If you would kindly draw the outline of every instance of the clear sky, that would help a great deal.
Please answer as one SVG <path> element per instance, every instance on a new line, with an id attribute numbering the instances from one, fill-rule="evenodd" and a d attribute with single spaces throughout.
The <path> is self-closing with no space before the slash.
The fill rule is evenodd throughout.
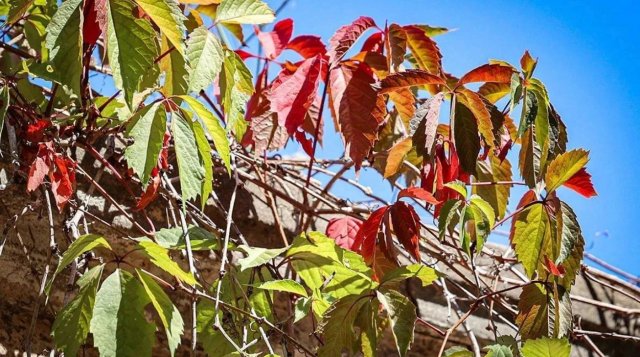
<path id="1" fill-rule="evenodd" d="M 339 26 L 349 23 L 361 15 L 372 16 L 381 27 L 386 21 L 402 24 L 426 24 L 458 29 L 453 32 L 438 37 L 437 41 L 444 56 L 443 62 L 446 70 L 458 76 L 490 59 L 501 59 L 517 64 L 525 49 L 540 60 L 535 74 L 547 85 L 551 100 L 567 125 L 569 134 L 569 148 L 583 147 L 591 151 L 588 170 L 592 175 L 599 196 L 588 200 L 564 188 L 559 195 L 575 209 L 587 241 L 587 251 L 636 275 L 640 274 L 640 239 L 636 236 L 640 222 L 639 203 L 635 202 L 640 192 L 635 179 L 639 177 L 640 131 L 640 94 L 636 88 L 640 81 L 639 61 L 640 53 L 640 23 L 637 18 L 640 7 L 635 1 L 619 1 L 612 3 L 589 1 L 494 1 L 362 0 L 292 0 L 279 15 L 279 19 L 290 17 L 295 20 L 294 34 L 318 34 L 326 41 Z M 391 193 L 378 176 L 366 175 L 361 178 L 377 191 Z M 330 134 L 319 157 L 335 157 L 335 146 L 330 143 L 338 138 Z M 275 10 L 282 0 L 268 1 Z"/>

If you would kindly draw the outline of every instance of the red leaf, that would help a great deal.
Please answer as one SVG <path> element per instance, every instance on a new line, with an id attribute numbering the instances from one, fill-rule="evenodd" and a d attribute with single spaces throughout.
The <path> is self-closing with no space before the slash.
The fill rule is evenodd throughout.
<path id="1" fill-rule="evenodd" d="M 36 157 L 29 169 L 27 185 L 27 191 L 32 192 L 36 190 L 44 181 L 44 179 L 49 173 L 51 169 L 51 157 L 48 145 L 46 144 L 39 144 L 38 152 Z"/>
<path id="2" fill-rule="evenodd" d="M 562 265 L 563 264 L 556 265 L 554 262 L 549 259 L 547 255 L 544 256 L 545 265 L 546 269 L 553 275 L 558 277 L 562 277 L 564 276 L 566 271 Z"/>
<path id="3" fill-rule="evenodd" d="M 107 22 L 107 0 L 85 0 L 83 8 L 84 15 L 83 30 L 83 39 L 84 43 L 91 45 L 95 44 L 105 30 Z"/>
<path id="4" fill-rule="evenodd" d="M 158 160 L 158 167 L 163 170 L 167 170 L 169 167 L 168 155 L 168 151 L 170 143 L 171 135 L 169 131 L 166 131 L 163 138 L 163 146 L 160 153 Z"/>
<path id="5" fill-rule="evenodd" d="M 292 35 L 293 29 L 293 20 L 289 18 L 282 20 L 275 24 L 271 32 L 261 32 L 257 26 L 256 29 L 256 33 L 261 44 L 262 44 L 266 57 L 270 59 L 274 59 L 279 56 L 281 52 L 285 49 Z"/>
<path id="6" fill-rule="evenodd" d="M 383 42 L 383 32 L 376 32 L 367 38 L 363 44 L 361 52 L 373 52 L 382 53 L 384 47 Z"/>
<path id="7" fill-rule="evenodd" d="M 420 229 L 420 219 L 413 207 L 401 201 L 397 201 L 390 209 L 392 224 L 396 235 L 399 241 L 412 256 L 418 261 L 420 261 L 420 251 L 419 247 Z"/>
<path id="8" fill-rule="evenodd" d="M 336 244 L 341 247 L 346 249 L 353 250 L 353 246 L 355 241 L 356 236 L 364 221 L 351 217 L 347 216 L 342 218 L 334 218 L 330 220 L 326 228 L 326 235 L 335 240 Z"/>
<path id="9" fill-rule="evenodd" d="M 44 141 L 45 134 L 45 130 L 51 126 L 51 122 L 49 120 L 39 119 L 35 123 L 27 125 L 26 132 L 24 138 L 27 140 L 35 143 Z"/>
<path id="10" fill-rule="evenodd" d="M 408 71 L 395 73 L 388 76 L 383 79 L 380 84 L 380 94 L 398 90 L 407 87 L 428 85 L 430 84 L 443 85 L 447 83 L 441 78 L 422 70 L 406 70 Z"/>
<path id="11" fill-rule="evenodd" d="M 52 190 L 58 209 L 62 210 L 68 201 L 73 196 L 76 181 L 75 176 L 75 162 L 68 158 L 60 155 L 57 155 L 54 160 L 55 164 L 55 170 L 49 173 L 49 177 L 52 186 Z"/>
<path id="12" fill-rule="evenodd" d="M 586 170 L 586 168 L 582 168 L 571 177 L 570 179 L 563 183 L 564 186 L 575 191 L 576 192 L 587 198 L 589 198 L 597 195 L 595 189 L 591 180 L 591 176 Z"/>
<path id="13" fill-rule="evenodd" d="M 475 82 L 510 83 L 514 69 L 511 67 L 499 64 L 486 64 L 472 70 L 466 74 L 458 81 L 457 86 Z"/>
<path id="14" fill-rule="evenodd" d="M 286 69 L 274 81 L 274 86 L 268 95 L 271 103 L 271 111 L 277 113 L 279 124 L 286 127 L 289 134 L 293 135 L 303 123 L 307 111 L 315 98 L 318 86 L 320 72 L 323 61 L 322 57 L 318 55 L 312 58 L 306 59 L 297 69 L 293 75 L 289 75 Z"/>
<path id="15" fill-rule="evenodd" d="M 435 205 L 442 203 L 436 199 L 431 193 L 426 190 L 422 188 L 416 187 L 410 187 L 404 189 L 400 191 L 398 195 L 398 199 L 405 197 L 409 197 L 426 201 L 427 203 Z"/>
<path id="16" fill-rule="evenodd" d="M 351 24 L 343 26 L 336 31 L 329 41 L 329 62 L 332 67 L 339 62 L 349 49 L 366 30 L 377 25 L 371 17 L 360 17 Z"/>
<path id="17" fill-rule="evenodd" d="M 287 44 L 286 48 L 292 50 L 296 52 L 305 58 L 310 58 L 319 55 L 325 56 L 327 50 L 320 37 L 316 36 L 306 35 L 302 35 L 294 38 Z"/>
<path id="18" fill-rule="evenodd" d="M 302 131 L 296 131 L 295 134 L 295 138 L 301 145 L 306 154 L 312 157 L 314 156 L 313 149 L 313 143 L 311 139 L 307 138 L 304 132 Z"/>
<path id="19" fill-rule="evenodd" d="M 238 49 L 239 50 L 235 50 L 236 53 L 243 61 L 249 58 L 253 58 L 258 57 L 258 56 L 246 51 Z"/>
<path id="20" fill-rule="evenodd" d="M 354 241 L 352 245 L 352 249 L 360 253 L 368 264 L 371 264 L 375 258 L 375 251 L 377 236 L 383 218 L 387 212 L 389 207 L 385 206 L 378 209 L 371 214 L 367 220 L 363 222 L 355 237 Z"/>
<path id="21" fill-rule="evenodd" d="M 386 112 L 386 106 L 383 96 L 378 96 L 376 90 L 371 86 L 375 81 L 367 65 L 361 65 L 355 68 L 344 66 L 331 71 L 330 81 L 332 109 L 335 118 L 346 145 L 345 149 L 348 156 L 354 161 L 356 172 L 360 169 L 362 161 L 367 157 L 374 143 L 377 139 L 379 126 L 383 123 Z"/>
<path id="22" fill-rule="evenodd" d="M 158 190 L 160 186 L 161 181 L 158 168 L 157 167 L 152 170 L 151 175 L 151 181 L 147 187 L 145 191 L 141 196 L 136 205 L 134 211 L 138 211 L 143 209 L 147 207 L 151 203 L 155 200 L 158 195 Z"/>

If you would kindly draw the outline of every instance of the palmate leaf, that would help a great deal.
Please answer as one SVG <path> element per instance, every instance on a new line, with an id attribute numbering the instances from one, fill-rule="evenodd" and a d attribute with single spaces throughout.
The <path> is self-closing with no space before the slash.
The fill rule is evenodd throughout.
<path id="1" fill-rule="evenodd" d="M 164 136 L 166 129 L 166 111 L 163 103 L 155 103 L 155 104 L 147 106 L 135 113 L 127 126 L 126 135 L 133 139 L 133 144 L 127 147 L 124 155 L 128 164 L 139 177 L 144 189 L 148 183 L 151 172 L 157 164 L 159 155 L 162 149 Z"/>
<path id="2" fill-rule="evenodd" d="M 260 0 L 223 0 L 217 8 L 216 22 L 232 24 L 260 24 L 269 23 L 273 21 L 275 17 L 273 10 L 271 10 L 267 4 Z"/>
<path id="3" fill-rule="evenodd" d="M 571 345 L 567 339 L 558 339 L 540 338 L 542 339 L 530 340 L 525 342 L 521 350 L 523 357 L 569 357 L 571 352 Z"/>
<path id="4" fill-rule="evenodd" d="M 377 298 L 386 311 L 396 345 L 400 356 L 405 356 L 413 340 L 415 323 L 417 318 L 415 306 L 408 298 L 399 292 L 394 290 L 390 290 L 386 292 L 377 292 Z"/>
<path id="5" fill-rule="evenodd" d="M 112 357 L 131 356 L 150 356 L 152 347 L 155 342 L 155 325 L 147 321 L 145 315 L 145 307 L 150 301 L 142 285 L 128 272 L 117 268 L 110 276 L 106 278 L 97 294 L 90 326 L 90 331 L 93 336 L 94 344 L 102 356 Z"/>
<path id="6" fill-rule="evenodd" d="M 187 47 L 186 56 L 188 60 L 190 69 L 189 72 L 189 91 L 197 93 L 212 84 L 220 72 L 222 66 L 224 54 L 222 46 L 219 41 L 205 26 L 201 26 L 191 33 L 187 42 Z"/>
<path id="7" fill-rule="evenodd" d="M 147 88 L 140 88 L 152 82 L 154 76 L 155 60 L 159 54 L 159 44 L 158 37 L 151 24 L 148 20 L 135 18 L 136 7 L 133 2 L 126 0 L 109 0 L 107 7 L 108 14 L 107 19 L 108 21 L 106 39 L 108 57 L 116 88 L 123 90 L 126 103 L 133 110 L 134 93 Z"/>
<path id="8" fill-rule="evenodd" d="M 104 266 L 104 263 L 92 268 L 81 277 L 78 281 L 80 289 L 76 297 L 65 306 L 58 314 L 55 321 L 52 326 L 52 334 L 56 347 L 62 350 L 67 356 L 75 356 L 80 345 L 84 343 L 89 332 L 96 294 Z"/>
<path id="9" fill-rule="evenodd" d="M 183 37 L 186 30 L 184 23 L 186 18 L 179 7 L 175 0 L 135 0 L 136 2 L 158 27 L 176 49 L 178 53 L 183 53 L 184 49 Z"/>
<path id="10" fill-rule="evenodd" d="M 180 339 L 183 332 L 184 324 L 180 312 L 163 290 L 150 275 L 143 270 L 136 269 L 137 274 L 142 284 L 164 327 L 167 335 L 168 344 L 171 355 L 175 355 L 175 352 L 180 343 Z"/>
<path id="11" fill-rule="evenodd" d="M 63 2 L 52 18 L 46 30 L 46 45 L 49 51 L 49 58 L 53 69 L 50 74 L 54 78 L 60 83 L 67 86 L 76 95 L 80 95 L 80 85 L 82 69 L 82 0 L 72 0 Z"/>

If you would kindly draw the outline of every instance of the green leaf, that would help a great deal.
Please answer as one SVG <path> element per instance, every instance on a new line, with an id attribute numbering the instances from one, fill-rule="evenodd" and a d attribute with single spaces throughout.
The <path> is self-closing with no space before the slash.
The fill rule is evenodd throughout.
<path id="1" fill-rule="evenodd" d="M 488 351 L 488 352 L 485 357 L 513 357 L 513 353 L 510 347 L 497 344 L 495 345 L 486 346 L 484 349 Z"/>
<path id="2" fill-rule="evenodd" d="M 6 20 L 6 24 L 12 24 L 21 19 L 34 2 L 34 0 L 15 0 L 11 2 L 9 12 Z"/>
<path id="3" fill-rule="evenodd" d="M 543 338 L 539 339 L 526 341 L 521 351 L 523 356 L 524 357 L 569 357 L 571 352 L 571 346 L 567 339 L 556 339 Z"/>
<path id="4" fill-rule="evenodd" d="M 179 311 L 163 290 L 148 273 L 143 270 L 136 269 L 139 278 L 148 296 L 163 324 L 167 337 L 169 349 L 172 356 L 174 356 L 175 352 L 181 341 L 181 336 L 183 332 L 184 323 Z"/>
<path id="5" fill-rule="evenodd" d="M 200 227 L 194 226 L 189 226 L 187 230 L 188 232 L 192 251 L 207 250 L 216 250 L 219 248 L 218 239 L 210 232 Z M 156 232 L 155 239 L 157 244 L 167 249 L 178 250 L 186 249 L 186 244 L 183 230 L 180 226 L 173 228 L 163 228 Z"/>
<path id="6" fill-rule="evenodd" d="M 501 219 L 506 213 L 512 185 L 500 184 L 491 184 L 489 185 L 472 185 L 472 192 L 478 195 L 488 202 L 494 210 L 497 218 Z M 502 160 L 495 155 L 490 154 L 487 161 L 477 161 L 477 182 L 487 182 L 512 181 L 512 174 L 511 165 L 507 159 Z"/>
<path id="7" fill-rule="evenodd" d="M 177 3 L 173 0 L 136 0 L 136 2 L 151 19 L 161 31 L 169 40 L 179 53 L 182 53 L 184 49 L 183 38 L 184 33 L 186 30 L 184 23 L 186 18 Z"/>
<path id="8" fill-rule="evenodd" d="M 244 251 L 247 255 L 247 256 L 238 260 L 238 264 L 241 271 L 263 265 L 284 252 L 288 249 L 288 247 L 272 249 L 261 248 L 257 247 L 252 247 L 244 245 L 240 245 L 237 249 Z"/>
<path id="9" fill-rule="evenodd" d="M 187 48 L 186 55 L 188 59 L 190 69 L 189 74 L 189 90 L 193 92 L 199 92 L 213 83 L 220 72 L 223 61 L 223 49 L 217 38 L 205 27 L 201 26 L 191 33 L 187 42 Z"/>
<path id="10" fill-rule="evenodd" d="M 179 51 L 170 51 L 171 46 L 166 36 L 162 36 L 162 54 L 168 51 L 170 52 L 162 58 L 159 63 L 160 70 L 164 73 L 164 81 L 162 89 L 162 93 L 167 97 L 174 95 L 182 95 L 188 93 L 188 81 L 189 75 L 187 71 L 187 62 L 184 54 Z"/>
<path id="11" fill-rule="evenodd" d="M 218 119 L 214 117 L 213 113 L 204 106 L 201 102 L 190 96 L 183 95 L 179 97 L 187 103 L 191 109 L 193 114 L 201 120 L 204 124 L 214 143 L 216 149 L 227 169 L 228 173 L 231 173 L 230 152 L 230 144 L 225 130 Z"/>
<path id="12" fill-rule="evenodd" d="M 381 281 L 381 285 L 390 284 L 394 284 L 410 278 L 418 278 L 421 282 L 423 287 L 429 285 L 439 278 L 440 274 L 433 268 L 420 264 L 412 264 L 397 268 L 386 273 Z"/>
<path id="13" fill-rule="evenodd" d="M 460 164 L 464 171 L 477 177 L 476 168 L 476 163 L 480 149 L 480 140 L 478 134 L 478 124 L 474 115 L 471 110 L 461 103 L 456 101 L 454 123 L 453 127 L 456 150 L 460 160 Z"/>
<path id="14" fill-rule="evenodd" d="M 301 320 L 308 315 L 311 309 L 313 298 L 304 297 L 300 297 L 302 298 L 297 299 L 295 304 L 294 317 L 294 323 L 296 323 Z"/>
<path id="15" fill-rule="evenodd" d="M 568 180 L 587 164 L 589 160 L 588 156 L 589 152 L 581 149 L 576 149 L 557 156 L 549 165 L 545 177 L 546 189 L 549 193 L 555 190 Z"/>
<path id="16" fill-rule="evenodd" d="M 413 340 L 415 323 L 417 318 L 416 313 L 416 309 L 412 302 L 406 297 L 397 291 L 391 290 L 384 293 L 377 292 L 378 299 L 383 306 L 387 313 L 394 338 L 400 356 L 405 356 Z"/>
<path id="17" fill-rule="evenodd" d="M 198 284 L 193 274 L 185 271 L 169 256 L 168 250 L 151 241 L 141 241 L 137 243 L 142 250 L 148 257 L 153 264 L 176 278 L 189 285 L 196 285 Z"/>
<path id="18" fill-rule="evenodd" d="M 199 154 L 201 167 L 204 167 L 204 177 L 202 183 L 200 195 L 201 195 L 201 208 L 204 210 L 208 197 L 212 191 L 213 179 L 213 165 L 211 149 L 202 126 L 198 121 L 193 121 L 190 115 L 184 115 L 193 130 Z"/>
<path id="19" fill-rule="evenodd" d="M 172 133 L 174 140 L 179 172 L 180 183 L 183 201 L 187 201 L 195 198 L 200 194 L 203 183 L 207 174 L 204 166 L 201 162 L 200 153 L 193 128 L 193 123 L 174 112 L 172 114 Z"/>
<path id="20" fill-rule="evenodd" d="M 287 292 L 299 295 L 304 297 L 308 297 L 307 292 L 301 284 L 293 280 L 287 279 L 280 280 L 276 280 L 264 282 L 260 284 L 254 286 L 259 289 L 275 291 L 280 291 Z"/>
<path id="21" fill-rule="evenodd" d="M 362 307 L 371 303 L 370 299 L 363 298 L 358 295 L 351 295 L 339 300 L 333 304 L 326 312 L 323 320 L 318 327 L 318 331 L 323 335 L 325 341 L 330 341 L 330 343 L 326 343 L 317 351 L 320 357 L 328 357 L 341 356 L 343 351 L 346 350 L 348 355 L 352 355 L 357 346 L 356 333 L 354 329 L 355 322 Z"/>
<path id="22" fill-rule="evenodd" d="M 212 301 L 201 298 L 196 307 L 197 312 L 196 325 L 198 341 L 203 347 L 204 351 L 210 356 L 223 356 L 235 352 L 235 348 L 231 345 L 220 331 L 214 328 L 215 318 L 215 305 Z M 217 314 L 221 314 L 220 308 Z"/>
<path id="23" fill-rule="evenodd" d="M 216 22 L 220 23 L 243 24 L 260 24 L 269 23 L 273 21 L 275 17 L 275 13 L 263 2 L 259 0 L 223 0 L 217 9 Z"/>
<path id="24" fill-rule="evenodd" d="M 223 70 L 220 77 L 220 83 L 222 102 L 225 112 L 225 116 L 227 124 L 227 130 L 232 131 L 240 142 L 246 131 L 247 125 L 245 118 L 245 110 L 247 102 L 254 91 L 252 75 L 238 54 L 233 51 L 227 50 L 224 57 Z"/>
<path id="25" fill-rule="evenodd" d="M 106 278 L 97 294 L 89 331 L 93 334 L 94 345 L 98 350 L 101 356 L 111 357 L 122 356 L 151 356 L 151 351 L 155 341 L 155 325 L 147 321 L 145 315 L 145 307 L 150 301 L 142 285 L 128 272 L 117 268 L 110 276 Z"/>
<path id="26" fill-rule="evenodd" d="M 443 185 L 457 192 L 462 195 L 463 198 L 467 198 L 468 193 L 467 192 L 466 186 L 464 182 L 457 180 L 449 182 L 448 182 Z"/>
<path id="27" fill-rule="evenodd" d="M 68 356 L 76 356 L 79 347 L 84 343 L 89 332 L 90 322 L 92 317 L 96 294 L 104 266 L 104 263 L 92 268 L 83 275 L 78 281 L 80 289 L 76 297 L 67 304 L 58 314 L 52 326 L 52 335 L 57 348 L 63 350 L 64 354 Z"/>
<path id="28" fill-rule="evenodd" d="M 137 10 L 136 4 L 128 0 L 108 0 L 107 9 L 107 30 L 105 38 L 108 58 L 116 88 L 123 90 L 125 101 L 131 110 L 133 108 L 134 94 L 145 89 L 141 87 L 146 76 L 153 76 L 154 62 L 159 54 L 159 45 L 156 33 L 148 20 L 139 19 L 134 16 Z"/>
<path id="29" fill-rule="evenodd" d="M 516 317 L 516 323 L 520 328 L 520 333 L 524 339 L 552 336 L 562 337 L 567 335 L 572 330 L 572 310 L 569 292 L 560 286 L 555 286 L 554 291 L 549 292 L 541 284 L 534 284 L 523 287 L 518 304 L 519 311 Z"/>
<path id="30" fill-rule="evenodd" d="M 76 94 L 80 95 L 80 85 L 82 69 L 82 36 L 81 32 L 82 26 L 82 0 L 69 0 L 63 2 L 51 19 L 46 31 L 46 45 L 49 50 L 49 57 L 51 64 L 54 68 L 52 74 L 59 83 L 66 85 Z"/>
<path id="31" fill-rule="evenodd" d="M 459 346 L 454 346 L 444 351 L 444 357 L 474 357 L 474 352 L 470 351 L 465 347 Z"/>
<path id="32" fill-rule="evenodd" d="M 544 205 L 536 203 L 530 206 L 518 214 L 513 224 L 510 240 L 518 259 L 522 264 L 526 274 L 531 278 L 533 277 L 539 264 L 544 264 L 544 258 L 543 250 L 545 239 L 551 239 L 551 224 Z"/>
<path id="33" fill-rule="evenodd" d="M 574 211 L 564 202 L 560 201 L 559 209 L 556 210 L 557 233 L 559 242 L 558 255 L 555 264 L 562 264 L 565 270 L 564 278 L 563 276 L 559 282 L 564 288 L 569 289 L 573 285 L 576 276 L 581 268 L 581 263 L 583 256 L 585 242 Z"/>
<path id="34" fill-rule="evenodd" d="M 1 142 L 3 127 L 4 129 L 4 122 L 6 115 L 10 102 L 9 88 L 7 84 L 3 82 L 0 88 L 0 142 Z"/>
<path id="35" fill-rule="evenodd" d="M 72 243 L 64 253 L 51 279 L 47 285 L 46 289 L 47 295 L 50 290 L 52 284 L 58 274 L 67 266 L 82 254 L 98 247 L 102 247 L 111 250 L 111 247 L 104 237 L 94 234 L 88 234 L 79 237 Z"/>
<path id="36" fill-rule="evenodd" d="M 151 172 L 157 165 L 159 155 L 162 149 L 166 130 L 166 113 L 164 105 L 158 101 L 157 103 L 147 106 L 135 113 L 127 127 L 126 136 L 133 139 L 133 143 L 125 149 L 125 158 L 128 164 L 139 177 L 144 188 L 148 184 Z"/>
<path id="37" fill-rule="evenodd" d="M 450 235 L 453 235 L 453 231 L 460 218 L 460 212 L 457 211 L 464 203 L 464 201 L 451 199 L 445 202 L 441 209 L 440 214 L 438 219 L 439 239 L 444 240 L 446 233 L 450 233 Z"/>

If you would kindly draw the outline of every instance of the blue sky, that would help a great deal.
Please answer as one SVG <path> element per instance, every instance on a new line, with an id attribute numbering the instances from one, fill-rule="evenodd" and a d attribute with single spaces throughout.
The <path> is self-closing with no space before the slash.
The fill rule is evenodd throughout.
<path id="1" fill-rule="evenodd" d="M 535 75 L 546 84 L 552 101 L 569 128 L 569 148 L 583 147 L 591 151 L 588 169 L 592 176 L 599 196 L 588 200 L 564 188 L 559 195 L 575 209 L 587 241 L 587 251 L 634 274 L 640 274 L 640 240 L 636 235 L 640 215 L 635 201 L 639 192 L 635 180 L 640 174 L 637 156 L 640 152 L 640 95 L 635 87 L 640 81 L 640 73 L 636 67 L 640 53 L 640 24 L 635 17 L 640 7 L 633 1 L 619 1 L 612 7 L 599 2 L 569 1 L 558 2 L 470 1 L 452 1 L 400 0 L 394 1 L 292 0 L 277 18 L 292 17 L 295 21 L 294 34 L 318 34 L 326 41 L 339 26 L 349 23 L 361 15 L 371 16 L 382 26 L 386 20 L 402 24 L 426 24 L 458 29 L 454 32 L 437 37 L 437 41 L 444 56 L 444 66 L 447 71 L 459 75 L 494 58 L 517 64 L 525 49 L 540 59 Z M 377 175 L 365 174 L 360 180 L 390 198 L 392 193 Z M 337 145 L 330 145 L 337 138 L 331 134 L 317 157 L 335 157 Z M 276 9 L 281 1 L 267 1 Z M 343 187 L 345 194 L 354 193 Z"/>

